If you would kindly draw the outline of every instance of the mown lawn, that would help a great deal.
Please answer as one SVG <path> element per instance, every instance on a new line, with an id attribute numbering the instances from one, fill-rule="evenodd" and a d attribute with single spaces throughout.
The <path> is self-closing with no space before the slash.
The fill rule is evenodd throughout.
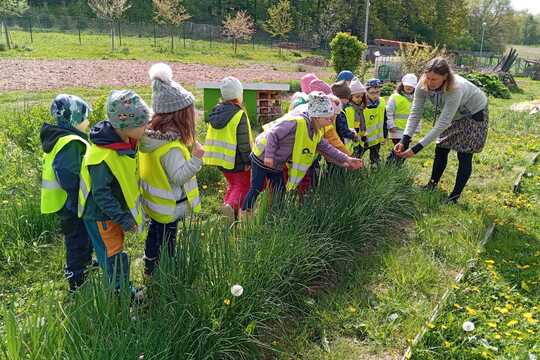
<path id="1" fill-rule="evenodd" d="M 298 60 L 309 55 L 308 52 L 283 50 L 281 55 L 277 47 L 272 48 L 266 45 L 240 44 L 236 55 L 231 44 L 227 42 L 214 42 L 186 39 L 186 44 L 184 48 L 184 42 L 177 38 L 174 50 L 170 52 L 170 38 L 158 37 L 156 46 L 154 46 L 154 37 L 124 36 L 122 44 L 115 51 L 111 50 L 110 36 L 83 33 L 81 45 L 77 34 L 53 32 L 33 32 L 33 43 L 31 43 L 29 32 L 11 31 L 11 35 L 17 48 L 12 50 L 0 51 L 0 58 L 31 59 L 55 59 L 59 60 L 76 59 L 92 59 L 96 60 L 105 59 L 133 60 L 170 61 L 179 61 L 187 63 L 196 63 L 220 66 L 228 66 L 237 67 L 253 63 L 271 64 L 281 69 L 298 70 L 298 65 L 293 64 Z"/>

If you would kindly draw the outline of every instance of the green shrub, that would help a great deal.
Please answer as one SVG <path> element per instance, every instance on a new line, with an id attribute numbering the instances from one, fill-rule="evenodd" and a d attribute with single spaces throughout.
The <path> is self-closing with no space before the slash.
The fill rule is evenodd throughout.
<path id="1" fill-rule="evenodd" d="M 103 95 L 99 97 L 92 103 L 91 108 L 92 106 L 92 111 L 89 116 L 90 126 L 92 126 L 98 122 L 106 119 L 107 117 L 106 108 L 106 104 L 108 96 L 109 95 Z"/>
<path id="2" fill-rule="evenodd" d="M 394 91 L 396 86 L 394 83 L 388 82 L 384 84 L 381 90 L 381 96 L 385 96 L 386 97 L 391 95 Z"/>
<path id="3" fill-rule="evenodd" d="M 344 32 L 340 32 L 334 37 L 330 43 L 331 53 L 331 59 L 333 64 L 334 70 L 338 73 L 344 70 L 349 70 L 357 74 L 360 64 L 362 52 L 367 48 L 366 44 L 358 40 L 357 37 Z"/>
<path id="4" fill-rule="evenodd" d="M 465 74 L 464 77 L 471 82 L 482 89 L 488 95 L 497 98 L 510 99 L 511 95 L 510 90 L 499 79 L 497 75 L 493 74 L 488 74 L 473 72 L 474 73 Z"/>

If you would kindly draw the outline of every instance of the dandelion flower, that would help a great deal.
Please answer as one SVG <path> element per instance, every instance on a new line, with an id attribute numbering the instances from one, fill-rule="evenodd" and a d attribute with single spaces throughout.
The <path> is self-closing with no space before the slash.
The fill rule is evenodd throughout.
<path id="1" fill-rule="evenodd" d="M 226 305 L 230 305 L 231 302 L 230 299 L 226 298 L 225 300 L 224 298 L 224 304 Z"/>
<path id="2" fill-rule="evenodd" d="M 510 320 L 507 324 L 507 326 L 511 327 L 519 323 L 518 322 L 518 321 L 514 319 L 512 320 Z"/>
<path id="3" fill-rule="evenodd" d="M 473 322 L 469 321 L 465 321 L 462 326 L 462 327 L 465 332 L 471 332 L 475 330 L 475 326 Z"/>
<path id="4" fill-rule="evenodd" d="M 232 286 L 230 290 L 232 295 L 236 297 L 240 297 L 243 293 L 244 290 L 242 286 L 238 284 L 236 284 Z"/>
<path id="5" fill-rule="evenodd" d="M 472 316 L 476 315 L 477 313 L 478 312 L 474 309 L 467 306 L 466 309 L 467 313 Z"/>

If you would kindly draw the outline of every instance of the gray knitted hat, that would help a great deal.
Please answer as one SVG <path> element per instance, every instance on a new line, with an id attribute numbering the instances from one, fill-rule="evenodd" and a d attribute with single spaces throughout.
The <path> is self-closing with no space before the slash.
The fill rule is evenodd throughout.
<path id="1" fill-rule="evenodd" d="M 154 112 L 159 114 L 164 113 L 170 113 L 187 108 L 194 103 L 194 98 L 193 94 L 185 89 L 179 84 L 172 80 L 172 69 L 167 64 L 159 63 L 152 66 L 149 71 L 150 78 L 152 81 L 152 108 Z"/>

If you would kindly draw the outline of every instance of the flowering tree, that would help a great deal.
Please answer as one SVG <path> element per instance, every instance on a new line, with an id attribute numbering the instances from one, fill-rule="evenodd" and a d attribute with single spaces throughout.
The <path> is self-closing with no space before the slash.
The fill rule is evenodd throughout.
<path id="1" fill-rule="evenodd" d="M 161 24 L 167 24 L 170 26 L 171 46 L 171 53 L 174 49 L 174 27 L 177 27 L 187 20 L 191 17 L 187 12 L 185 8 L 182 4 L 182 0 L 153 0 L 153 4 L 155 9 L 155 21 Z"/>
<path id="2" fill-rule="evenodd" d="M 289 0 L 281 0 L 275 5 L 270 7 L 267 11 L 268 15 L 268 19 L 264 22 L 263 29 L 267 32 L 273 37 L 281 38 L 282 40 L 286 40 L 288 34 L 292 31 L 294 26 L 293 22 L 293 18 L 291 12 L 291 8 Z M 280 49 L 280 56 L 281 54 L 281 46 Z"/>
<path id="3" fill-rule="evenodd" d="M 252 36 L 255 31 L 255 26 L 252 17 L 245 11 L 238 11 L 234 16 L 228 15 L 223 22 L 223 29 L 222 34 L 228 38 L 232 39 L 234 52 L 236 54 L 239 40 L 250 40 Z"/>
<path id="4" fill-rule="evenodd" d="M 111 26 L 111 42 L 112 50 L 115 51 L 115 26 L 128 8 L 132 7 L 128 0 L 88 0 L 88 5 L 94 12 L 96 16 L 110 22 Z"/>
<path id="5" fill-rule="evenodd" d="M 0 18 L 2 27 L 4 31 L 7 49 L 11 49 L 11 43 L 7 23 L 5 18 L 8 16 L 14 16 L 12 15 L 18 16 L 22 15 L 28 8 L 28 0 L 0 0 Z"/>

